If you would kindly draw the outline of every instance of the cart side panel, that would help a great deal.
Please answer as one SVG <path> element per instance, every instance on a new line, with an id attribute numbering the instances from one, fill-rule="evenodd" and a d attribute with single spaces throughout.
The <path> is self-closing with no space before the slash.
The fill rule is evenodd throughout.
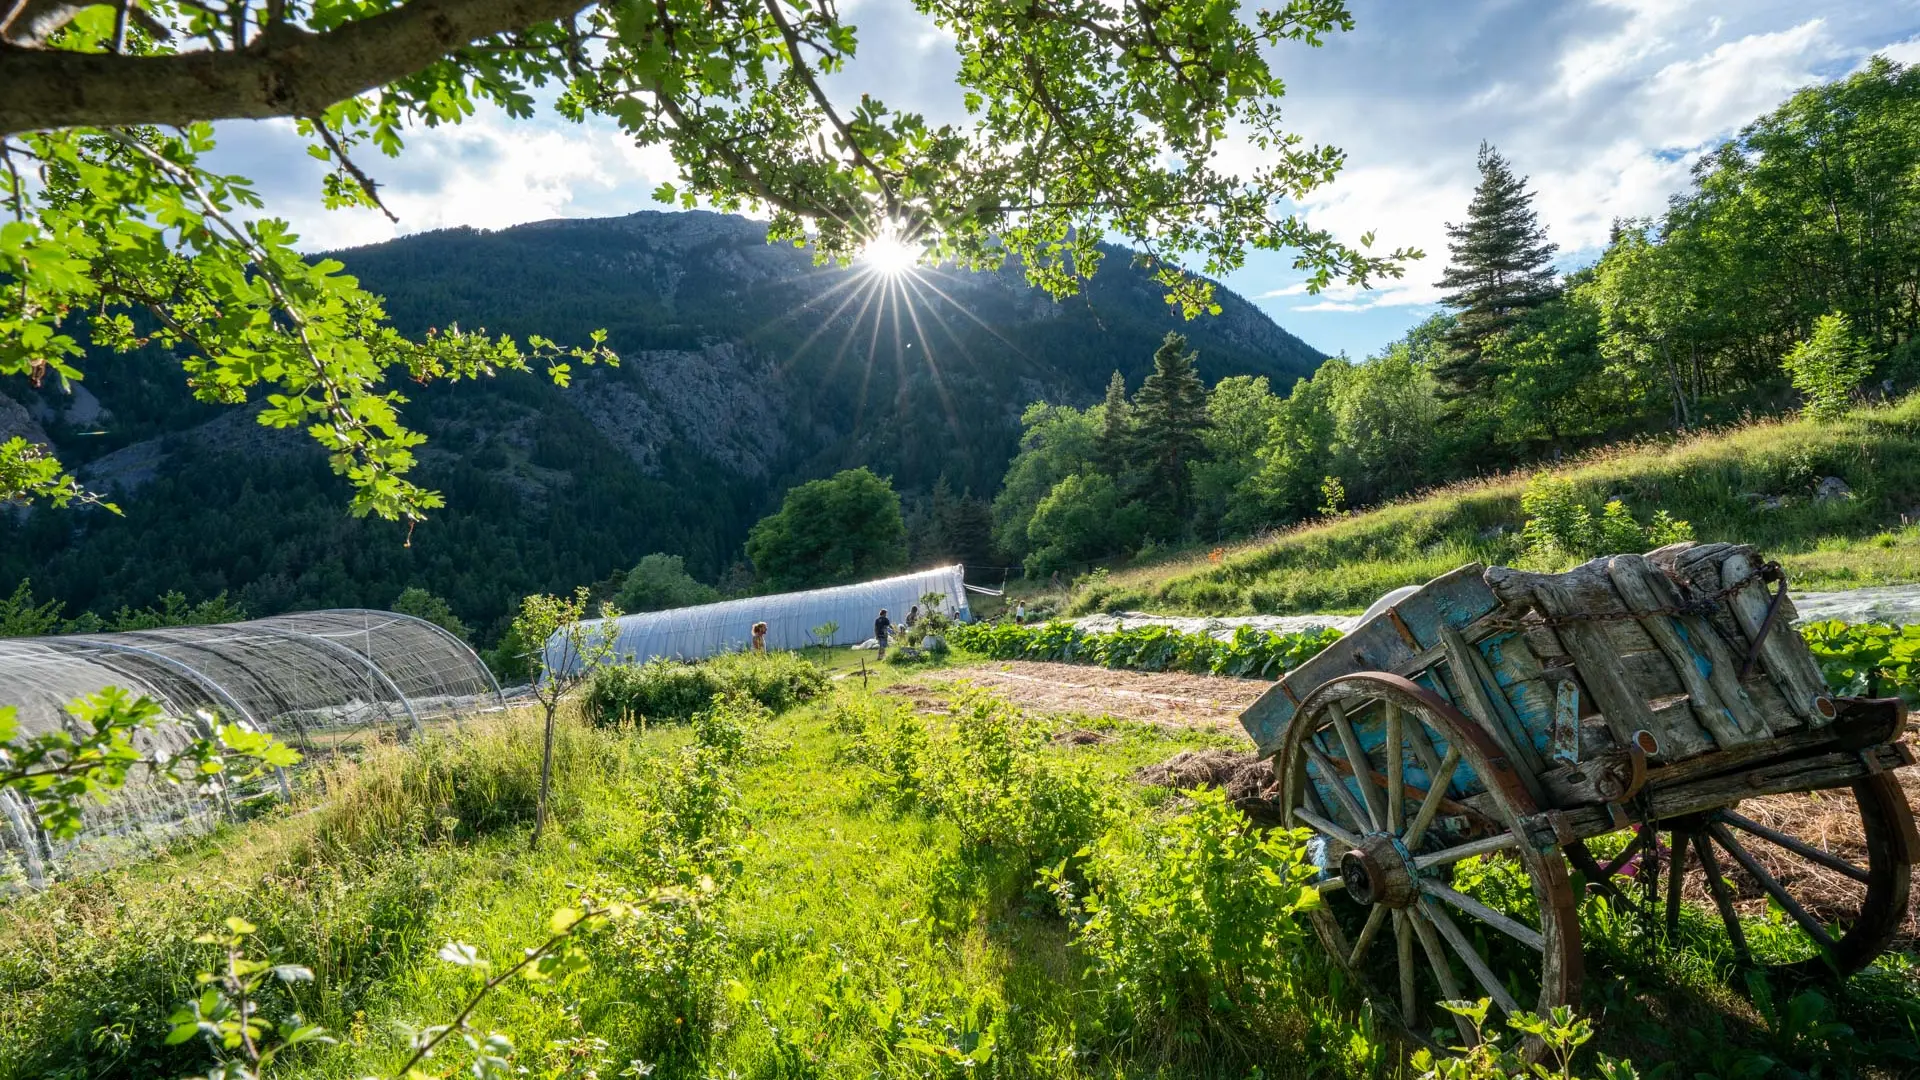
<path id="1" fill-rule="evenodd" d="M 1485 568 L 1476 562 L 1435 579 L 1390 609 L 1365 623 L 1288 674 L 1239 716 L 1242 724 L 1264 758 L 1279 751 L 1297 706 L 1315 687 L 1342 675 L 1365 671 L 1394 671 L 1412 677 L 1424 672 L 1426 665 L 1413 666 L 1415 661 L 1440 643 L 1442 625 L 1459 631 L 1496 608 L 1499 603 L 1481 578 Z"/>

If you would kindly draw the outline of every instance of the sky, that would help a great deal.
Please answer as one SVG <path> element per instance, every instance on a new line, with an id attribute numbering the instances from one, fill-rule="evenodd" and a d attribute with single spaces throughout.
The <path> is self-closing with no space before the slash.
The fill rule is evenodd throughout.
<path id="1" fill-rule="evenodd" d="M 1494 144 L 1529 181 L 1564 270 L 1593 262 L 1616 218 L 1657 213 L 1686 186 L 1697 157 L 1802 87 L 1844 75 L 1878 52 L 1905 63 L 1920 63 L 1920 0 L 1350 0 L 1357 26 L 1317 49 L 1293 42 L 1274 47 L 1269 58 L 1287 85 L 1285 118 L 1308 141 L 1339 146 L 1348 155 L 1341 175 L 1298 205 L 1307 221 L 1351 243 L 1373 229 L 1376 248 L 1417 247 L 1426 253 L 1400 280 L 1307 296 L 1286 254 L 1257 252 L 1225 282 L 1315 348 L 1359 358 L 1376 352 L 1437 309 L 1448 221 L 1462 218 L 1478 176 L 1474 160 L 1481 140 Z M 549 218 L 610 216 L 659 207 L 650 193 L 674 174 L 664 150 L 638 147 L 606 122 L 575 125 L 547 111 L 527 122 L 484 111 L 460 126 L 414 132 L 398 160 L 369 151 L 360 162 L 379 182 L 398 225 L 371 210 L 323 210 L 318 199 L 321 172 L 287 122 L 223 123 L 216 166 L 254 178 L 273 212 L 290 220 L 307 250 L 335 249 L 458 224 L 493 229 Z M 934 121 L 961 118 L 952 43 L 903 0 L 854 0 L 840 9 L 859 29 L 859 56 L 829 87 L 839 100 L 873 88 L 890 106 L 923 111 Z"/>

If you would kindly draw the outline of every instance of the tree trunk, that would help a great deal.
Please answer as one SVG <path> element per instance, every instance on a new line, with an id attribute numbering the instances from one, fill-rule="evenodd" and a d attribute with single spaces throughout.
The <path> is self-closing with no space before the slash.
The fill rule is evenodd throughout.
<path id="1" fill-rule="evenodd" d="M 552 765 L 556 715 L 558 703 L 557 699 L 546 706 L 543 751 L 540 782 L 536 806 L 536 822 L 530 841 L 530 847 L 537 847 L 546 824 Z"/>
<path id="2" fill-rule="evenodd" d="M 1676 427 L 1684 430 L 1690 426 L 1690 415 L 1687 404 L 1685 387 L 1675 367 L 1668 342 L 1662 341 L 1660 346 L 1661 354 L 1674 398 L 1674 414 Z"/>

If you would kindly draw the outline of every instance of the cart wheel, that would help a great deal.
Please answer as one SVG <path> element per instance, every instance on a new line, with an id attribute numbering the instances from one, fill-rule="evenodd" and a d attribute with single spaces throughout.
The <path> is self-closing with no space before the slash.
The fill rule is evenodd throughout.
<path id="1" fill-rule="evenodd" d="M 1576 1002 L 1582 969 L 1573 890 L 1559 852 L 1535 850 L 1521 824 L 1536 808 L 1512 765 L 1486 732 L 1432 692 L 1394 674 L 1375 672 L 1344 676 L 1319 686 L 1302 703 L 1275 762 L 1285 808 L 1315 834 L 1309 849 L 1329 873 L 1318 885 L 1327 902 L 1314 916 L 1315 929 L 1332 956 L 1416 1037 L 1448 1021 L 1436 1001 L 1488 997 L 1502 1013 L 1546 1010 Z M 1530 887 L 1501 911 L 1456 889 L 1462 859 L 1493 854 L 1523 870 Z M 1466 1021 L 1454 1017 L 1463 1038 L 1474 1037 Z M 1390 927 L 1394 944 L 1375 946 Z M 1365 759 L 1360 775 L 1348 764 Z"/>
<path id="2" fill-rule="evenodd" d="M 1760 966 L 1791 979 L 1843 978 L 1862 970 L 1889 945 L 1905 919 L 1915 858 L 1913 816 L 1893 774 L 1880 773 L 1843 788 L 1762 798 L 1750 803 L 1636 827 L 1624 849 L 1602 863 L 1583 843 L 1569 846 L 1568 857 L 1594 890 L 1661 914 L 1670 937 L 1678 932 L 1682 904 L 1690 899 L 1717 910 L 1734 955 L 1743 966 Z M 1777 908 L 1779 928 L 1756 950 L 1746 931 Z"/>

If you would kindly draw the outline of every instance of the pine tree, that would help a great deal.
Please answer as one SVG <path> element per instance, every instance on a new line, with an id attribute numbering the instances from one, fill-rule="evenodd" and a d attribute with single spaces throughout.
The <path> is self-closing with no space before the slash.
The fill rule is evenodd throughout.
<path id="1" fill-rule="evenodd" d="M 1552 260 L 1557 250 L 1540 224 L 1524 177 L 1516 176 L 1505 158 L 1483 141 L 1477 160 L 1482 177 L 1463 224 L 1447 224 L 1451 261 L 1437 284 L 1451 291 L 1442 300 L 1460 313 L 1445 338 L 1453 353 L 1436 364 L 1434 373 L 1447 397 L 1460 397 L 1481 389 L 1489 375 L 1483 355 L 1485 343 L 1515 325 L 1526 313 L 1558 295 Z"/>
<path id="2" fill-rule="evenodd" d="M 1154 356 L 1154 368 L 1133 400 L 1132 464 L 1140 476 L 1138 497 L 1154 515 L 1153 528 L 1176 531 L 1183 527 L 1191 505 L 1191 475 L 1189 464 L 1202 458 L 1205 450 L 1202 433 L 1208 426 L 1207 391 L 1196 370 L 1197 352 L 1186 352 L 1186 338 L 1171 331 Z"/>
<path id="3" fill-rule="evenodd" d="M 1094 465 L 1102 473 L 1121 483 L 1126 472 L 1130 451 L 1130 409 L 1127 397 L 1124 376 L 1116 369 L 1112 374 L 1107 389 L 1105 402 L 1104 425 L 1096 440 L 1094 452 Z"/>

